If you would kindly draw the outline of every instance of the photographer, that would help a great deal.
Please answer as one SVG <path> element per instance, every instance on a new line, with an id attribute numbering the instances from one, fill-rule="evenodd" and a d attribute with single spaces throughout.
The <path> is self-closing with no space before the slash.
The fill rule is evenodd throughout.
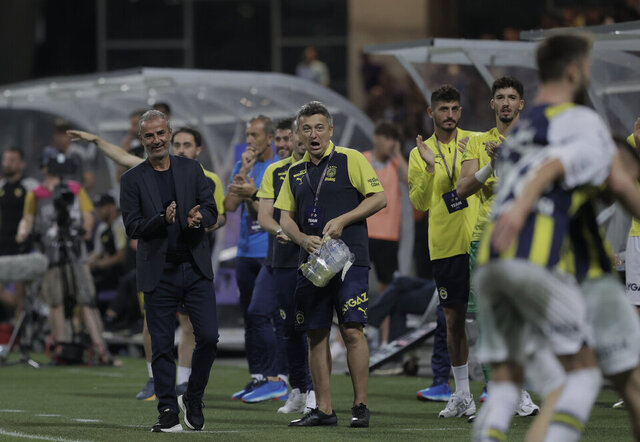
<path id="1" fill-rule="evenodd" d="M 22 243 L 33 233 L 43 252 L 49 260 L 49 268 L 42 282 L 41 293 L 50 308 L 49 318 L 52 336 L 56 344 L 55 357 L 59 354 L 62 342 L 68 342 L 71 337 L 67 336 L 65 324 L 65 309 L 68 318 L 76 304 L 82 306 L 82 316 L 100 363 L 112 363 L 101 335 L 102 324 L 95 306 L 95 289 L 86 260 L 85 240 L 89 238 L 93 223 L 93 206 L 85 190 L 75 181 L 63 181 L 61 177 L 73 173 L 70 164 L 63 155 L 45 152 L 42 163 L 42 171 L 45 177 L 43 183 L 27 194 L 25 201 L 23 216 L 19 224 L 16 239 L 18 243 Z"/>

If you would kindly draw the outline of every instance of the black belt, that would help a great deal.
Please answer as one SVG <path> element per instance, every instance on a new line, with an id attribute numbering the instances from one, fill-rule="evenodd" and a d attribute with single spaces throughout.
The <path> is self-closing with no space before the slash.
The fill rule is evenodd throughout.
<path id="1" fill-rule="evenodd" d="M 179 264 L 191 261 L 192 257 L 190 252 L 187 250 L 179 251 L 169 251 L 166 253 L 165 262 L 173 264 Z"/>

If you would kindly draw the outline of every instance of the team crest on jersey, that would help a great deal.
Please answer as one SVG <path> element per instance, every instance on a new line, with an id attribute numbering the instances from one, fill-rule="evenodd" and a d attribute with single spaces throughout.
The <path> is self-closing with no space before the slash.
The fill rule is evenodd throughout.
<path id="1" fill-rule="evenodd" d="M 325 181 L 330 181 L 335 182 L 335 178 L 337 171 L 337 166 L 333 165 L 332 165 L 328 167 L 327 172 L 325 179 Z"/>
<path id="2" fill-rule="evenodd" d="M 16 188 L 14 191 L 14 196 L 17 198 L 21 198 L 23 195 L 23 190 L 20 188 Z"/>
<path id="3" fill-rule="evenodd" d="M 296 315 L 296 321 L 298 325 L 302 325 L 304 323 L 305 319 L 304 315 L 302 311 L 298 311 Z"/>
<path id="4" fill-rule="evenodd" d="M 286 312 L 282 308 L 278 311 L 280 311 L 280 315 L 283 320 L 286 320 Z"/>
<path id="5" fill-rule="evenodd" d="M 448 296 L 448 292 L 447 292 L 446 288 L 442 287 L 440 288 L 439 289 L 439 295 L 442 300 L 446 300 Z"/>

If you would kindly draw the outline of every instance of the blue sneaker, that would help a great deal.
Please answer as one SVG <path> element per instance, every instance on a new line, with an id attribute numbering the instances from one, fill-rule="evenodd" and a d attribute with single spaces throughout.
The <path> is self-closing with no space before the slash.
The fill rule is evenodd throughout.
<path id="1" fill-rule="evenodd" d="M 288 394 L 288 385 L 282 379 L 277 381 L 268 381 L 261 386 L 246 394 L 242 397 L 242 401 L 246 403 L 257 403 L 276 398 Z"/>
<path id="2" fill-rule="evenodd" d="M 146 401 L 152 401 L 156 399 L 155 393 L 154 382 L 154 378 L 149 378 L 142 390 L 136 395 L 136 399 Z"/>
<path id="3" fill-rule="evenodd" d="M 482 403 L 486 401 L 488 397 L 487 388 L 486 384 L 483 389 L 482 393 L 479 399 L 480 402 Z"/>
<path id="4" fill-rule="evenodd" d="M 268 381 L 265 379 L 261 380 L 253 379 L 249 381 L 243 389 L 233 394 L 232 397 L 233 400 L 242 400 L 243 396 L 249 393 L 255 389 L 265 384 Z"/>
<path id="5" fill-rule="evenodd" d="M 452 394 L 452 391 L 450 387 L 447 383 L 442 384 L 433 385 L 428 388 L 421 390 L 417 392 L 417 399 L 424 401 L 435 401 L 448 402 Z"/>

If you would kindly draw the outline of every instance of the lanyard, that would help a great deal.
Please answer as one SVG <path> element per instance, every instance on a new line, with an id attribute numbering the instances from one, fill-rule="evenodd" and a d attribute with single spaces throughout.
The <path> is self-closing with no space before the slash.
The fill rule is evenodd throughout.
<path id="1" fill-rule="evenodd" d="M 322 173 L 318 184 L 317 189 L 314 189 L 312 185 L 309 177 L 308 166 L 308 162 L 305 162 L 305 174 L 306 180 L 308 184 L 311 189 L 315 194 L 314 201 L 314 206 L 318 204 L 321 187 L 327 172 L 329 164 L 335 152 L 335 145 L 334 145 L 327 162 Z"/>
<path id="2" fill-rule="evenodd" d="M 451 182 L 452 188 L 454 184 L 455 167 L 457 158 L 457 151 L 458 153 L 457 144 L 457 132 L 456 134 L 454 148 L 455 154 L 454 152 L 454 157 L 453 161 L 452 170 L 450 171 L 445 158 L 441 150 L 439 140 L 437 136 L 435 136 L 437 148 L 439 152 L 445 167 L 448 176 Z"/>

